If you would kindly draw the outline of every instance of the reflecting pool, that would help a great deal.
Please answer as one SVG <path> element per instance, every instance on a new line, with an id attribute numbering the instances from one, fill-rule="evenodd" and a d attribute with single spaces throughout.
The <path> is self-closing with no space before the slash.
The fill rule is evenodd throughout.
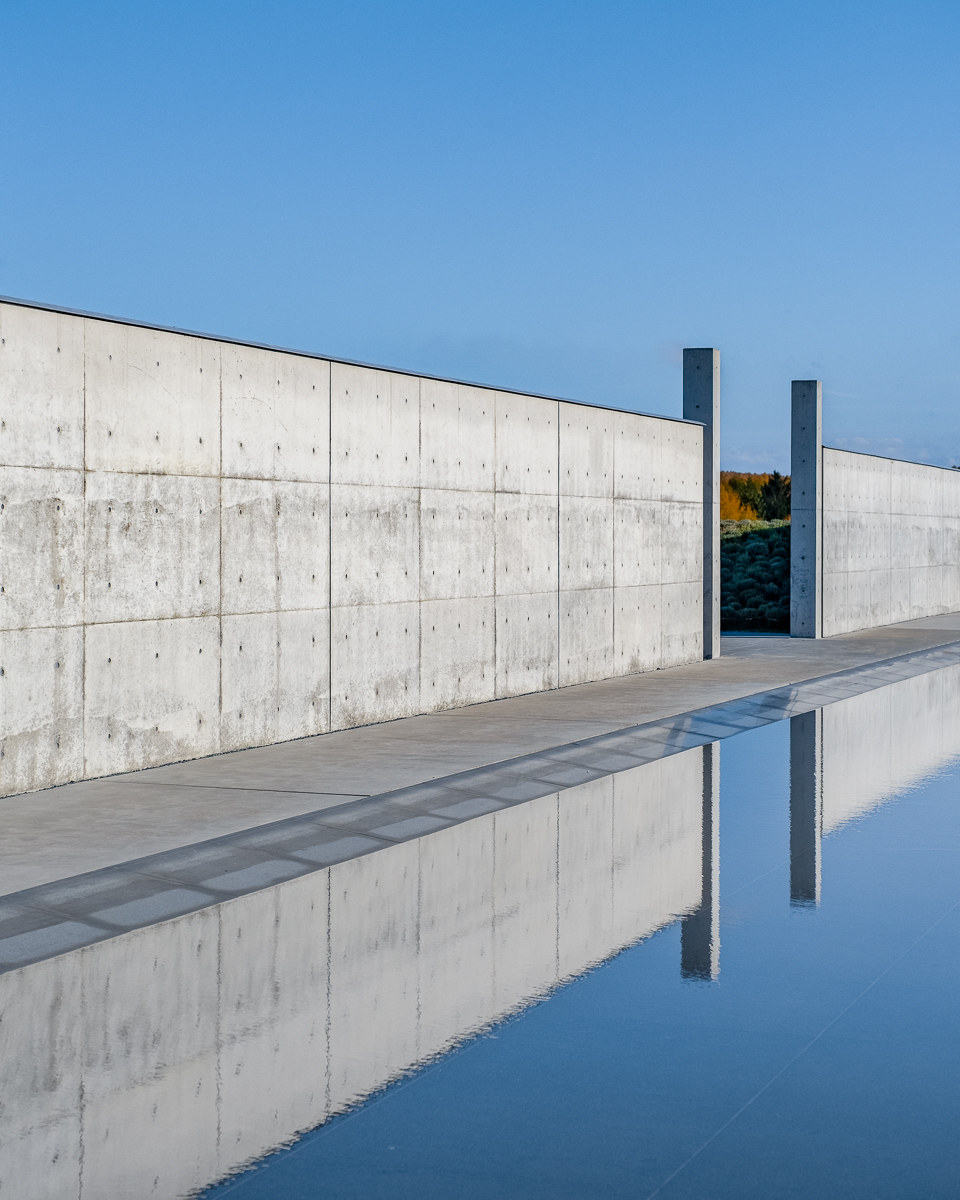
<path id="1" fill-rule="evenodd" d="M 29 986 L 48 989 L 55 968 L 69 1008 L 71 960 L 86 958 L 72 985 L 100 996 L 98 1014 L 76 1038 L 79 1067 L 71 1076 L 60 1032 L 59 1085 L 20 1087 L 21 1136 L 0 1153 L 5 1183 L 39 1171 L 55 1184 L 42 1194 L 91 1197 L 202 1194 L 205 1198 L 603 1197 L 956 1197 L 960 1192 L 960 667 L 932 672 L 495 811 L 246 896 L 39 964 Z M 63 1175 L 49 1161 L 54 1145 L 82 1142 L 82 1191 L 73 1191 L 73 1154 Z M 54 1068 L 44 1029 L 18 1031 L 39 1057 L 38 1071 Z M 82 1075 L 81 1129 L 75 1135 L 70 1090 Z"/>

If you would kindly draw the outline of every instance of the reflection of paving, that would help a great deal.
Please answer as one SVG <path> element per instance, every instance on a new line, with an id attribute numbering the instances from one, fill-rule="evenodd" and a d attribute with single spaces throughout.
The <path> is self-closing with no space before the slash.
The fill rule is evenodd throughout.
<path id="1" fill-rule="evenodd" d="M 939 648 L 923 650 L 594 736 L 372 796 L 334 802 L 314 811 L 14 893 L 0 902 L 0 970 L 11 969 L 140 927 L 196 910 L 505 809 L 598 780 L 763 725 L 946 667 L 960 664 L 960 641 Z"/>

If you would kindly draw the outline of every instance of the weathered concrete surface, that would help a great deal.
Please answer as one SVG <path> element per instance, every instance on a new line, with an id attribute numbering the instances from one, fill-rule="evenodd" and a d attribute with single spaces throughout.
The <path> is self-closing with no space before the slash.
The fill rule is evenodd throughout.
<path id="1" fill-rule="evenodd" d="M 683 350 L 683 414 L 686 419 L 704 424 L 703 455 L 703 493 L 704 503 L 703 526 L 703 576 L 704 658 L 717 657 L 720 650 L 720 350 L 713 348 L 694 349 L 688 348 Z"/>
<path id="2" fill-rule="evenodd" d="M 823 631 L 826 636 L 954 611 L 960 608 L 960 471 L 823 448 Z"/>
<path id="3" fill-rule="evenodd" d="M 960 613 L 827 640 L 725 637 L 721 659 L 631 677 L 579 685 L 550 693 L 501 700 L 443 713 L 427 715 L 93 781 L 87 781 L 0 801 L 4 837 L 0 842 L 0 895 L 291 816 L 341 804 L 351 798 L 377 794 L 708 705 L 960 640 Z"/>
<path id="4" fill-rule="evenodd" d="M 614 676 L 696 661 L 701 657 L 702 428 L 697 425 L 467 385 L 7 302 L 0 315 L 0 795 Z"/>
<path id="5" fill-rule="evenodd" d="M 488 816 L 0 976 L 0 1191 L 23 1200 L 57 1197 L 183 1196 L 321 1122 L 392 1078 L 698 905 L 701 898 L 703 755 L 699 748 Z"/>

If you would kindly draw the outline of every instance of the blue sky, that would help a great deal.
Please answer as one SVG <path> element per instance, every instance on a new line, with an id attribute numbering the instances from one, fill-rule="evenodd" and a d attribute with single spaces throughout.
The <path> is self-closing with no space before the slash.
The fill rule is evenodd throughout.
<path id="1" fill-rule="evenodd" d="M 789 469 L 789 380 L 823 378 L 826 440 L 834 445 L 942 463 L 960 463 L 960 5 L 954 3 L 730 2 L 434 3 L 52 3 L 6 0 L 0 29 L 0 293 L 641 410 L 679 414 L 681 346 L 718 345 L 723 353 L 723 466 L 744 469 Z"/>

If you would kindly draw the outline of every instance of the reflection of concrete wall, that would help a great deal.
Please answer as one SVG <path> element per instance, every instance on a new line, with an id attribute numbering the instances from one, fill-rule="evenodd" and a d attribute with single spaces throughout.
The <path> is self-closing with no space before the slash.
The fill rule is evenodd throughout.
<path id="1" fill-rule="evenodd" d="M 480 388 L 5 303 L 0 310 L 0 795 L 493 698 L 696 660 L 701 656 L 702 427 Z"/>
<path id="2" fill-rule="evenodd" d="M 960 610 L 960 471 L 823 448 L 822 577 L 823 635 L 827 636 L 932 615 Z"/>
<path id="3" fill-rule="evenodd" d="M 195 913 L 0 976 L 0 1192 L 24 1200 L 80 1196 L 81 1169 L 84 1196 L 181 1196 L 328 1117 L 418 1062 L 700 904 L 702 751 L 698 749 L 519 806 Z"/>
<path id="4" fill-rule="evenodd" d="M 948 668 L 899 682 L 825 707 L 822 720 L 823 834 L 901 792 L 960 755 L 960 670 Z"/>

